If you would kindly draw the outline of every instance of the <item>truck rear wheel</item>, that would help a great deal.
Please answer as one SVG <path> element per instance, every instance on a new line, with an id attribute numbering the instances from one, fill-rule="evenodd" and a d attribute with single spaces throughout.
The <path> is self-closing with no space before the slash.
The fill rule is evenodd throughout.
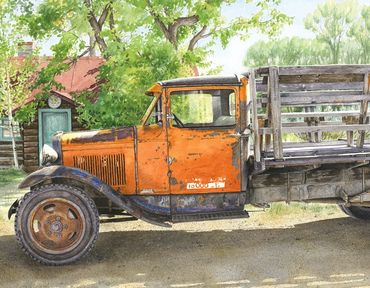
<path id="1" fill-rule="evenodd" d="M 35 260 L 43 264 L 50 265 L 60 265 L 69 264 L 76 261 L 85 256 L 91 251 L 97 239 L 99 228 L 99 218 L 98 211 L 93 200 L 85 193 L 73 187 L 59 184 L 52 184 L 39 187 L 26 194 L 21 200 L 16 212 L 15 225 L 15 229 L 17 240 L 23 250 Z"/>
<path id="2" fill-rule="evenodd" d="M 348 207 L 342 204 L 339 205 L 339 206 L 342 211 L 353 218 L 365 220 L 370 220 L 370 207 L 360 206 L 348 206 Z"/>

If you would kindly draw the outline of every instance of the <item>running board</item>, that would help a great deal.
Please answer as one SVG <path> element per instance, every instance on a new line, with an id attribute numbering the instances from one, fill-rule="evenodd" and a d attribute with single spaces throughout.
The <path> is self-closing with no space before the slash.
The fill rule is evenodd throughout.
<path id="1" fill-rule="evenodd" d="M 243 211 L 224 211 L 222 212 L 204 213 L 180 214 L 178 214 L 172 215 L 172 223 L 187 222 L 199 221 L 216 220 L 226 219 L 245 218 L 249 218 L 249 215 L 247 211 L 241 210 Z"/>

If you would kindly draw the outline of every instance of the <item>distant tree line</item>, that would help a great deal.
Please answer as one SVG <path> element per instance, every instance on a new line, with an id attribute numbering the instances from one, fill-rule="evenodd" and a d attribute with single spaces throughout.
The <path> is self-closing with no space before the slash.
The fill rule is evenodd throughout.
<path id="1" fill-rule="evenodd" d="M 309 39 L 298 37 L 288 37 L 257 42 L 248 49 L 243 63 L 248 67 L 253 67 L 271 65 L 304 65 L 327 64 L 361 64 L 370 63 L 370 5 L 359 5 L 358 1 L 352 0 L 339 1 L 337 0 L 329 0 L 317 6 L 315 10 L 304 19 L 305 28 L 315 34 L 315 39 Z"/>

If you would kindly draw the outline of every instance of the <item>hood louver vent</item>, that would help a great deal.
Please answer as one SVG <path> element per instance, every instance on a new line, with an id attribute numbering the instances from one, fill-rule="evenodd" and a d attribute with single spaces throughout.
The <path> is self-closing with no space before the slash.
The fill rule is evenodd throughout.
<path id="1" fill-rule="evenodd" d="M 120 153 L 121 154 L 96 155 L 73 156 L 73 166 L 84 170 L 97 177 L 106 183 L 114 187 L 121 186 L 125 184 L 125 161 L 124 154 Z"/>

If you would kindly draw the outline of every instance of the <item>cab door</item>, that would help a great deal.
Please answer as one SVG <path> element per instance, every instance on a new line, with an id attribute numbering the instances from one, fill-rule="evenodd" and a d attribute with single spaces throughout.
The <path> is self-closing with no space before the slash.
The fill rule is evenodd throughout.
<path id="1" fill-rule="evenodd" d="M 240 138 L 238 133 L 239 105 L 238 95 L 240 87 L 221 87 L 199 88 L 194 87 L 178 88 L 168 88 L 166 92 L 167 100 L 167 118 L 169 177 L 170 190 L 171 194 L 192 194 L 238 192 L 241 190 L 240 149 Z"/>

